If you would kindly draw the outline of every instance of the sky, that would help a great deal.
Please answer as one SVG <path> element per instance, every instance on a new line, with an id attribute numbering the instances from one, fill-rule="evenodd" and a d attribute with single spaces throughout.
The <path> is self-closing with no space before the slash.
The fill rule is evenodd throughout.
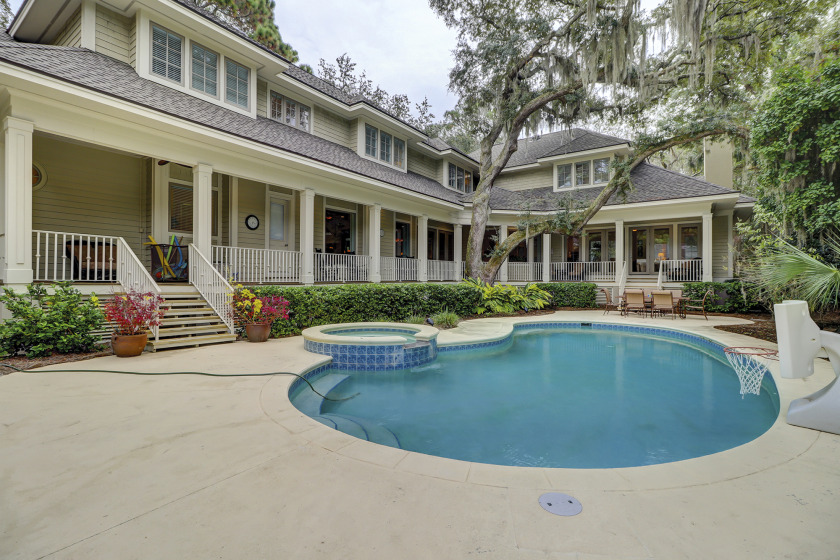
<path id="1" fill-rule="evenodd" d="M 456 43 L 456 33 L 445 26 L 430 9 L 427 0 L 366 0 L 362 1 L 334 0 L 276 0 L 275 20 L 284 40 L 298 51 L 301 63 L 310 64 L 316 72 L 320 58 L 333 63 L 338 56 L 347 53 L 357 65 L 357 71 L 365 70 L 369 79 L 393 95 L 399 93 L 405 94 L 416 104 L 428 96 L 434 116 L 441 118 L 446 110 L 453 108 L 457 100 L 448 90 L 448 75 L 452 62 L 452 52 Z M 642 8 L 650 9 L 662 0 L 641 0 Z M 10 0 L 11 8 L 16 12 L 23 0 Z"/>

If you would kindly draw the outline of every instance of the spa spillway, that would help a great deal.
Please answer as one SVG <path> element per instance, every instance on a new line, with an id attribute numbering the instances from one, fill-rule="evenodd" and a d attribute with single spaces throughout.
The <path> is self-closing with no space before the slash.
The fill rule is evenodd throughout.
<path id="1" fill-rule="evenodd" d="M 434 360 L 437 355 L 437 340 L 438 329 L 427 325 L 392 323 L 350 323 L 319 326 L 306 329 L 302 332 L 306 351 L 328 355 L 333 358 L 333 367 L 346 370 L 386 371 L 414 367 Z"/>

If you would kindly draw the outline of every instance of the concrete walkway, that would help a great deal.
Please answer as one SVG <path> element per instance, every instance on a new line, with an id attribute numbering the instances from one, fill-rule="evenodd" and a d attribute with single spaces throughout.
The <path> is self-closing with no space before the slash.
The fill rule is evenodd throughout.
<path id="1" fill-rule="evenodd" d="M 782 402 L 782 415 L 769 432 L 749 444 L 718 454 L 670 464 L 636 468 L 591 470 L 502 467 L 443 459 L 364 442 L 328 428 L 300 414 L 287 400 L 290 377 L 127 376 L 96 371 L 108 369 L 153 371 L 199 370 L 214 373 L 300 371 L 323 360 L 304 351 L 301 337 L 260 344 L 241 343 L 145 355 L 135 359 L 104 358 L 0 377 L 0 558 L 145 559 L 335 559 L 515 558 L 519 559 L 838 558 L 840 549 L 840 437 L 787 425 L 783 418 L 790 400 L 811 393 L 834 379 L 827 361 L 817 360 L 818 374 L 804 380 L 781 380 L 774 371 Z M 647 323 L 689 330 L 731 345 L 751 345 L 755 340 L 711 329 L 711 325 L 738 319 L 629 319 L 592 312 L 560 312 L 540 319 Z M 536 502 L 545 491 L 569 492 L 583 502 L 584 512 L 571 519 L 549 515 Z M 441 341 L 488 336 L 510 327 L 510 320 L 486 319 L 440 334 Z M 49 372 L 62 367 L 87 369 L 84 373 Z"/>

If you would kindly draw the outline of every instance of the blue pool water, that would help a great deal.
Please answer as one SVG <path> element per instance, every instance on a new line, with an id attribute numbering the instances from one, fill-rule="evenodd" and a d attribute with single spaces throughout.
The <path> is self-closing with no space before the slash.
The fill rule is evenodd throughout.
<path id="1" fill-rule="evenodd" d="M 581 468 L 627 467 L 676 461 L 719 452 L 753 440 L 771 427 L 779 412 L 777 391 L 768 374 L 760 395 L 741 398 L 738 379 L 718 348 L 666 336 L 580 328 L 550 328 L 521 331 L 503 346 L 441 353 L 435 361 L 417 368 L 383 372 L 342 372 L 330 397 L 360 393 L 356 398 L 341 402 L 324 401 L 304 411 L 332 427 L 374 441 L 417 452 L 468 461 L 506 465 Z M 292 392 L 292 402 L 303 410 L 302 401 L 313 398 L 309 389 L 299 385 Z"/>

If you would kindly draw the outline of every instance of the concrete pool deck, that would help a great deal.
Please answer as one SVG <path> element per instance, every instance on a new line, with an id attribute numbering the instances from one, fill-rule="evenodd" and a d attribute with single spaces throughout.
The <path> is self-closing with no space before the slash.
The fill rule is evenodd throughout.
<path id="1" fill-rule="evenodd" d="M 325 427 L 295 410 L 286 397 L 292 377 L 127 376 L 97 370 L 242 372 L 302 371 L 324 360 L 304 351 L 301 336 L 259 344 L 239 343 L 145 355 L 135 359 L 102 358 L 0 377 L 0 557 L 6 559 L 257 558 L 426 559 L 481 557 L 507 559 L 837 558 L 840 550 L 840 436 L 791 426 L 783 420 L 790 400 L 815 392 L 835 377 L 827 361 L 817 360 L 817 374 L 803 380 L 775 379 L 781 397 L 781 416 L 767 433 L 746 445 L 710 456 L 649 467 L 589 470 L 503 467 L 444 459 L 368 443 Z M 527 319 L 645 324 L 684 330 L 736 346 L 769 343 L 713 329 L 713 325 L 743 321 L 734 318 L 638 319 L 593 311 L 563 312 Z M 481 319 L 439 334 L 439 343 L 491 338 L 506 330 L 514 319 Z M 540 508 L 537 498 L 547 490 L 572 494 L 584 504 L 577 517 L 555 517 Z M 82 373 L 49 372 L 63 367 L 86 370 Z"/>

